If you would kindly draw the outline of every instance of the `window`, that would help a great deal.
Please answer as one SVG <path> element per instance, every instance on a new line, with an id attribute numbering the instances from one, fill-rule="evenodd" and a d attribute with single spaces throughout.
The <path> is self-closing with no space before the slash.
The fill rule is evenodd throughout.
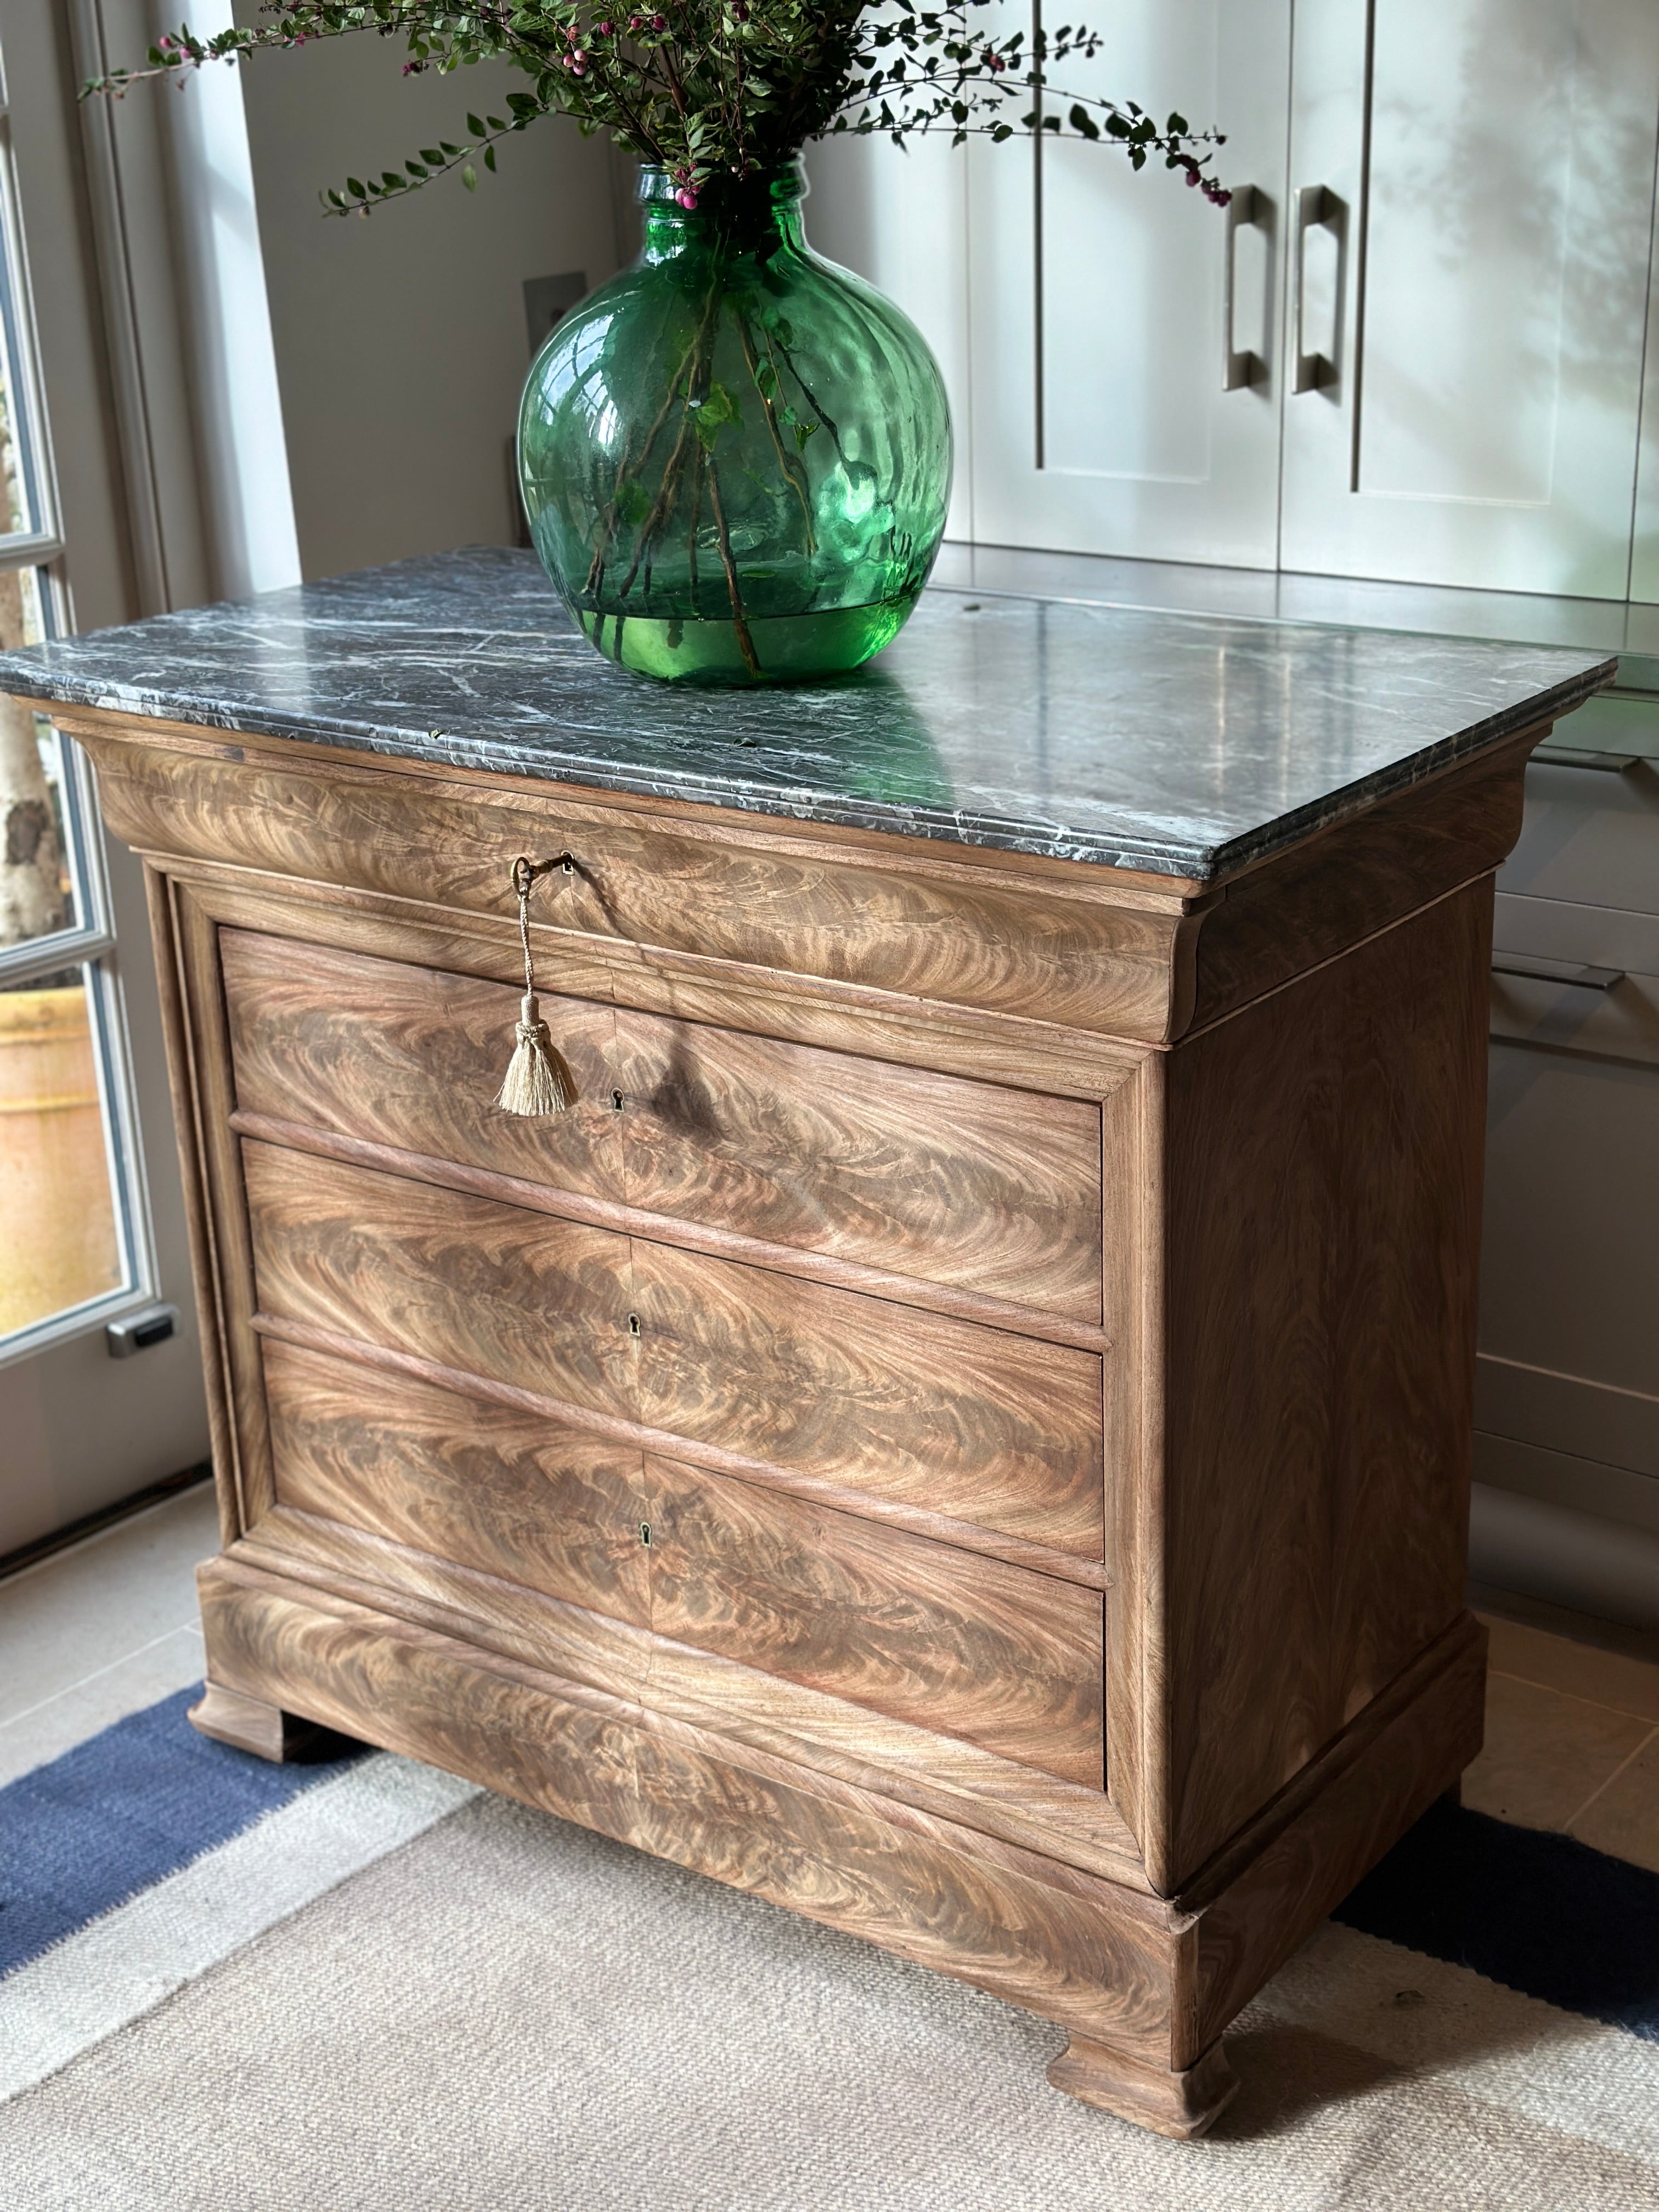
<path id="1" fill-rule="evenodd" d="M 0 699 L 0 1360 L 20 1356 L 150 1293 L 153 1274 L 108 900 L 89 772 L 80 752 L 20 702 Z M 0 82 L 0 643 L 8 647 L 39 642 L 67 627 L 48 439 L 30 323 L 27 264 L 17 221 L 8 110 Z"/>

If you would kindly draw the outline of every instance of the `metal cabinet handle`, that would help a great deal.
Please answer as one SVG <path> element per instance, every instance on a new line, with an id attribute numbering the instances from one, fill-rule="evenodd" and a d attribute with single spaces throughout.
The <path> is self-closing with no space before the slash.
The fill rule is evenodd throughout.
<path id="1" fill-rule="evenodd" d="M 1492 962 L 1492 973 L 1606 993 L 1625 979 L 1626 970 L 1586 964 L 1577 967 L 1506 953 L 1494 953 Z"/>
<path id="2" fill-rule="evenodd" d="M 1623 774 L 1639 768 L 1642 757 L 1603 750 L 1589 750 L 1562 745 L 1542 744 L 1535 748 L 1530 758 L 1543 764 L 1565 766 L 1614 774 Z"/>
<path id="3" fill-rule="evenodd" d="M 1296 193 L 1291 303 L 1292 307 L 1292 393 L 1299 394 L 1322 387 L 1336 380 L 1334 362 L 1321 353 L 1307 353 L 1304 345 L 1305 240 L 1310 227 L 1326 227 L 1336 231 L 1344 206 L 1340 199 L 1322 185 L 1300 187 Z"/>
<path id="4" fill-rule="evenodd" d="M 1252 349 L 1235 349 L 1236 240 L 1238 229 L 1263 221 L 1267 204 L 1254 186 L 1235 187 L 1226 210 L 1224 251 L 1223 339 L 1223 392 L 1227 392 L 1252 386 L 1265 375 L 1266 364 Z"/>

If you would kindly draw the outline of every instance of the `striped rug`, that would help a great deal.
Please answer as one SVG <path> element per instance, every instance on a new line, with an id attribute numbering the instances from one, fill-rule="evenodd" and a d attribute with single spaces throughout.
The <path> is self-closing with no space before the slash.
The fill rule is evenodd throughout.
<path id="1" fill-rule="evenodd" d="M 1209 2141 L 1173 2145 L 1072 2103 L 1042 2080 L 1060 2033 L 993 1999 L 661 1863 L 382 1753 L 277 1769 L 195 1736 L 183 1722 L 189 1695 L 167 1699 L 0 1791 L 0 2206 L 15 2212 L 1304 2212 L 1353 2207 L 1390 2212 L 1655 2212 L 1659 2206 L 1659 1880 L 1570 1842 L 1439 1808 L 1278 1976 L 1229 2037 L 1242 2093 Z"/>

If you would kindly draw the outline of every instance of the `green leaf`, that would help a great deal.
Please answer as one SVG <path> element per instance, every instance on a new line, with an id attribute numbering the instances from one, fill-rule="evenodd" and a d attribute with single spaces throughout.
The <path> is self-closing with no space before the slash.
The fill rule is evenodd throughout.
<path id="1" fill-rule="evenodd" d="M 1073 130 L 1088 140 L 1098 141 L 1102 135 L 1099 127 L 1085 108 L 1079 104 L 1073 104 L 1069 112 L 1068 119 Z"/>
<path id="2" fill-rule="evenodd" d="M 483 137 L 487 133 L 483 121 L 476 115 L 469 113 L 465 119 L 468 131 L 471 136 L 476 139 Z"/>
<path id="3" fill-rule="evenodd" d="M 635 480 L 630 480 L 621 487 L 617 493 L 614 503 L 620 520 L 631 527 L 637 527 L 646 518 L 650 510 L 651 501 L 643 487 Z"/>
<path id="4" fill-rule="evenodd" d="M 471 163 L 467 163 L 462 169 L 461 173 L 463 184 L 469 191 L 476 191 L 477 184 L 477 172 Z"/>
<path id="5" fill-rule="evenodd" d="M 754 381 L 763 398 L 769 399 L 775 396 L 778 388 L 779 380 L 775 364 L 768 359 L 761 362 L 756 369 Z"/>
<path id="6" fill-rule="evenodd" d="M 742 428 L 742 414 L 730 391 L 722 384 L 714 381 L 700 404 L 693 403 L 697 435 L 706 450 L 713 447 L 720 428 L 727 424 Z"/>
<path id="7" fill-rule="evenodd" d="M 347 190 L 356 198 L 361 201 L 365 200 L 368 197 L 367 188 L 363 183 L 355 178 L 349 177 L 346 181 Z"/>
<path id="8" fill-rule="evenodd" d="M 808 441 L 817 431 L 818 425 L 815 422 L 798 422 L 794 424 L 794 435 L 798 451 L 804 451 Z"/>
<path id="9" fill-rule="evenodd" d="M 492 145 L 486 147 L 483 156 L 484 165 L 487 169 L 493 173 L 496 170 L 495 148 Z"/>

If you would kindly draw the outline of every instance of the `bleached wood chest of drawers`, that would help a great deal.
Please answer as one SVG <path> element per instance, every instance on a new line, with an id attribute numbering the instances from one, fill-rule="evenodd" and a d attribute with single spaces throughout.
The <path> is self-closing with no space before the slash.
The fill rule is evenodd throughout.
<path id="1" fill-rule="evenodd" d="M 1606 672 L 1581 656 L 932 596 L 872 676 L 831 692 L 683 698 L 623 679 L 575 644 L 526 561 L 477 553 L 105 635 L 0 663 L 93 751 L 108 821 L 148 861 L 207 1338 L 225 1549 L 200 1576 L 210 1678 L 198 1725 L 273 1757 L 309 1722 L 409 1752 L 965 1978 L 1069 2031 L 1057 2085 L 1171 2134 L 1207 2126 L 1231 2086 L 1219 2039 L 1231 2015 L 1475 1752 L 1484 1655 L 1463 1592 L 1492 873 L 1516 838 L 1526 753 Z M 520 988 L 510 863 L 568 852 L 532 906 L 544 1018 L 578 1080 L 574 1111 L 530 1121 L 494 1108 Z"/>

